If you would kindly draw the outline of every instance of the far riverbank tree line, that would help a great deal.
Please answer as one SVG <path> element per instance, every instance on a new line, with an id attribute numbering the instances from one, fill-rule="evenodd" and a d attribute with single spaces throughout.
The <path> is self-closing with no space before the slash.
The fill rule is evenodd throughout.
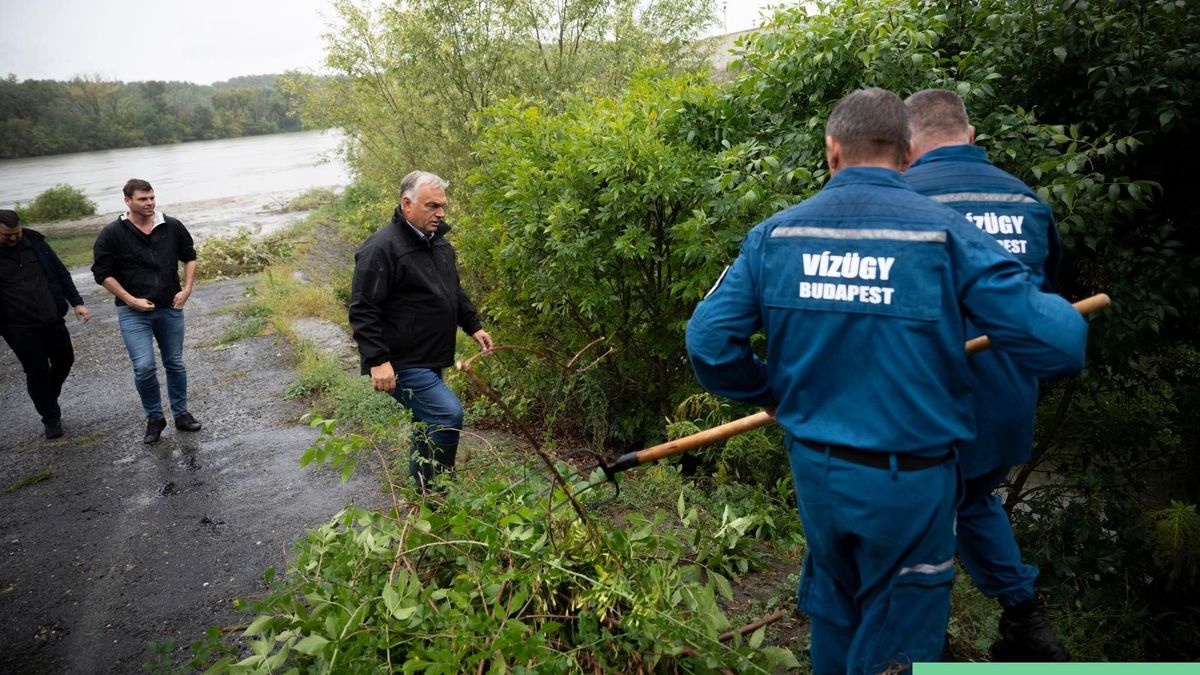
<path id="1" fill-rule="evenodd" d="M 0 159 L 15 158 L 296 131 L 305 128 L 296 112 L 292 95 L 279 86 L 280 75 L 244 76 L 209 85 L 172 81 L 121 82 L 83 75 L 68 81 L 19 79 L 11 74 L 0 80 Z"/>

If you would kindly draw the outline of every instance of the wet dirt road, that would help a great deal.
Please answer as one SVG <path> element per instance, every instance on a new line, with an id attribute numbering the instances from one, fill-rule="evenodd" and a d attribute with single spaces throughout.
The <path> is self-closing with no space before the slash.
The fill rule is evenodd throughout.
<path id="1" fill-rule="evenodd" d="M 263 572 L 271 565 L 283 569 L 294 541 L 308 528 L 325 521 L 348 502 L 377 506 L 383 499 L 368 472 L 342 485 L 335 473 L 301 470 L 297 460 L 315 434 L 297 420 L 304 407 L 281 397 L 294 376 L 287 364 L 287 346 L 273 337 L 252 337 L 218 349 L 214 341 L 238 319 L 226 309 L 241 303 L 247 279 L 200 285 L 188 303 L 185 357 L 189 375 L 189 407 L 205 428 L 188 435 L 169 425 L 158 445 L 143 445 L 144 423 L 110 295 L 92 284 L 80 285 L 94 318 L 84 326 L 69 318 L 77 360 L 60 400 L 66 437 L 48 442 L 25 390 L 23 372 L 8 346 L 0 341 L 0 673 L 62 673 L 141 672 L 147 643 L 171 640 L 183 647 L 202 637 L 209 626 L 244 623 L 251 617 L 232 608 L 231 601 L 264 592 Z M 45 479 L 13 490 L 36 475 Z"/>

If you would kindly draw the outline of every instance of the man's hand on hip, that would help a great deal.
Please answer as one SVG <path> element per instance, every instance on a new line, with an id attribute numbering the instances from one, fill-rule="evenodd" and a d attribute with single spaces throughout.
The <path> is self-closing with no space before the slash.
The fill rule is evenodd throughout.
<path id="1" fill-rule="evenodd" d="M 182 309 L 190 296 L 190 289 L 180 290 L 175 296 L 172 303 L 172 307 L 176 309 Z"/>
<path id="2" fill-rule="evenodd" d="M 493 341 L 490 335 L 482 329 L 481 329 L 472 334 L 472 337 L 479 345 L 483 353 L 490 353 L 493 348 Z"/>
<path id="3" fill-rule="evenodd" d="M 390 362 L 384 362 L 384 363 L 370 368 L 370 373 L 373 387 L 376 391 L 391 392 L 395 390 L 396 382 L 394 370 Z"/>
<path id="4" fill-rule="evenodd" d="M 144 298 L 132 298 L 132 301 L 125 303 L 135 310 L 141 312 L 149 312 L 155 309 L 154 303 Z"/>

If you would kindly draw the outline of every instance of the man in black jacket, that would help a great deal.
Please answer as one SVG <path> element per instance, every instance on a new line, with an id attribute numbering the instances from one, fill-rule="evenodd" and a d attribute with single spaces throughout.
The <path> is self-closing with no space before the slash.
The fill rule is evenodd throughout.
<path id="1" fill-rule="evenodd" d="M 0 332 L 21 363 L 26 375 L 27 390 L 44 425 L 45 438 L 51 439 L 63 436 L 58 396 L 74 362 L 73 346 L 63 318 L 70 304 L 79 322 L 87 322 L 90 315 L 67 270 L 41 234 L 34 230 L 22 229 L 17 212 L 0 209 Z"/>
<path id="2" fill-rule="evenodd" d="M 363 374 L 370 374 L 375 390 L 388 392 L 412 411 L 415 424 L 409 470 L 417 487 L 423 492 L 438 474 L 453 468 L 463 419 L 462 404 L 442 380 L 442 370 L 453 364 L 456 328 L 461 328 L 487 352 L 493 347 L 491 336 L 483 330 L 475 308 L 460 286 L 454 250 L 445 237 L 452 227 L 444 221 L 447 182 L 434 174 L 414 170 L 400 182 L 400 203 L 389 223 L 374 233 L 356 253 L 349 321 L 360 352 Z"/>
<path id="3" fill-rule="evenodd" d="M 176 428 L 182 431 L 198 431 L 202 426 L 187 409 L 187 375 L 183 360 L 184 324 L 183 308 L 192 291 L 196 267 L 196 254 L 191 235 L 179 220 L 156 212 L 154 190 L 146 180 L 130 179 L 123 188 L 127 212 L 103 228 L 94 245 L 93 275 L 96 282 L 114 295 L 120 331 L 133 365 L 135 385 L 148 421 L 143 443 L 156 443 L 166 425 L 153 348 L 157 340 L 166 376 L 168 394 Z M 182 262 L 185 277 L 181 285 L 177 268 Z"/>

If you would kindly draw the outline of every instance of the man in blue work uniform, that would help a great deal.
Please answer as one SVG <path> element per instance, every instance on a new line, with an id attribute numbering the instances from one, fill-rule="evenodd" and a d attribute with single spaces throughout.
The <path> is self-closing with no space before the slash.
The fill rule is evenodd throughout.
<path id="1" fill-rule="evenodd" d="M 969 574 L 986 597 L 998 598 L 1003 608 L 1000 626 L 1002 637 L 992 648 L 993 659 L 1005 661 L 1065 661 L 1069 658 L 1034 594 L 1038 568 L 1023 562 L 1007 516 L 994 491 L 1014 465 L 1029 461 L 1038 393 L 1038 379 L 1003 351 L 989 351 L 974 357 L 969 362 L 976 403 L 977 439 L 960 447 L 960 464 L 964 482 L 964 496 L 958 512 L 958 552 Z M 1025 183 L 991 164 L 983 150 L 973 144 L 974 133 L 961 98 L 950 90 L 924 90 L 905 100 L 911 119 L 912 141 L 910 158 L 915 159 L 903 176 L 913 189 L 966 215 L 964 226 L 984 232 L 1025 265 L 1032 281 L 1048 293 L 1054 290 L 1060 254 L 1060 240 L 1051 211 Z M 983 332 L 968 324 L 969 338 Z"/>
<path id="2" fill-rule="evenodd" d="M 947 623 L 955 546 L 954 524 L 959 482 L 955 445 L 974 436 L 974 409 L 964 343 L 967 316 L 1034 373 L 1076 372 L 1083 364 L 1087 324 L 1063 298 L 1039 292 L 1023 266 L 984 233 L 961 227 L 962 215 L 913 192 L 901 178 L 909 143 L 909 121 L 903 102 L 889 91 L 873 88 L 849 93 L 835 108 L 826 127 L 827 159 L 832 177 L 819 194 L 764 221 L 749 232 L 736 259 L 695 312 L 687 327 L 688 353 L 701 384 L 712 392 L 773 410 L 783 429 L 809 549 L 798 593 L 799 607 L 811 616 L 811 662 L 815 673 L 873 673 L 939 659 Z M 761 328 L 766 333 L 766 362 L 752 353 L 750 337 Z"/>

